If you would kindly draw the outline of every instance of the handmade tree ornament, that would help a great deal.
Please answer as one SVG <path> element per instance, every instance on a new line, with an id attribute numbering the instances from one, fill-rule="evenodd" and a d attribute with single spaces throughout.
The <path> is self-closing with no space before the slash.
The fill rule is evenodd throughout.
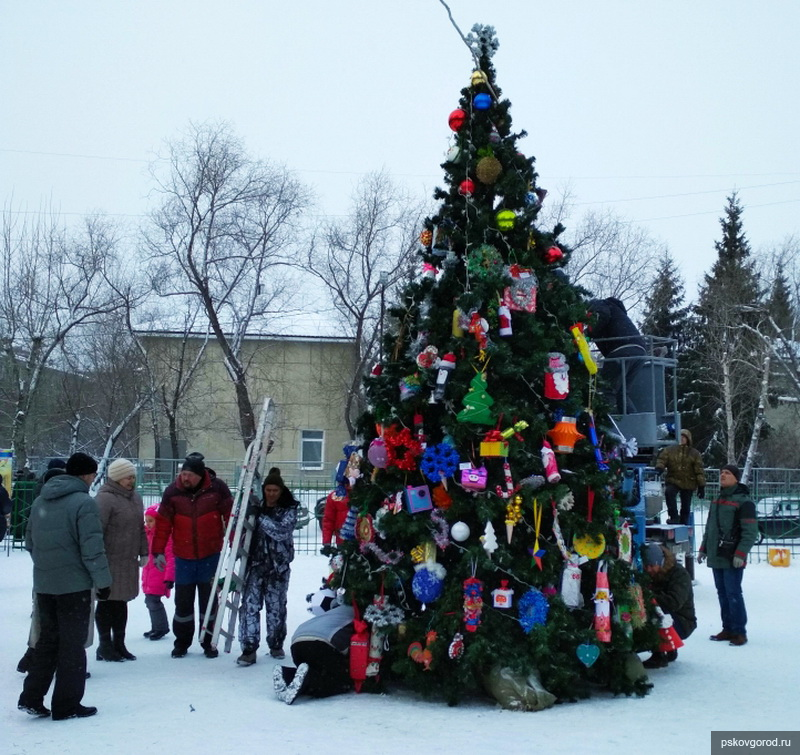
<path id="1" fill-rule="evenodd" d="M 444 399 L 446 385 L 449 375 L 454 371 L 456 364 L 456 357 L 452 352 L 448 352 L 440 359 L 437 366 L 438 368 L 436 380 L 436 384 L 434 389 L 433 396 L 434 400 L 438 402 Z"/>
<path id="2" fill-rule="evenodd" d="M 527 635 L 538 625 L 545 625 L 549 611 L 549 604 L 546 598 L 541 591 L 535 588 L 530 588 L 517 602 L 520 624 Z"/>
<path id="3" fill-rule="evenodd" d="M 420 392 L 421 386 L 419 375 L 415 374 L 402 378 L 398 383 L 400 393 L 400 397 L 402 401 L 410 400 Z"/>
<path id="4" fill-rule="evenodd" d="M 506 268 L 506 273 L 512 280 L 511 285 L 504 288 L 502 302 L 512 310 L 521 311 L 532 313 L 536 311 L 538 282 L 531 268 L 523 267 L 517 264 L 513 264 Z"/>
<path id="5" fill-rule="evenodd" d="M 540 546 L 541 529 L 542 513 L 543 509 L 537 498 L 534 498 L 533 503 L 534 535 L 534 546 L 532 550 L 532 558 L 534 563 L 542 570 L 542 559 L 547 552 Z"/>
<path id="6" fill-rule="evenodd" d="M 362 685 L 367 677 L 366 671 L 369 657 L 369 631 L 368 624 L 360 618 L 358 607 L 354 600 L 353 604 L 354 614 L 354 631 L 350 639 L 349 662 L 350 676 L 354 684 L 354 688 L 357 693 L 361 691 Z"/>
<path id="7" fill-rule="evenodd" d="M 560 482 L 561 478 L 558 468 L 553 449 L 548 441 L 544 439 L 541 451 L 541 455 L 547 481 L 554 484 Z"/>
<path id="8" fill-rule="evenodd" d="M 584 604 L 581 588 L 582 573 L 578 565 L 578 557 L 573 553 L 570 558 L 566 561 L 562 574 L 560 592 L 563 602 L 569 609 L 582 608 Z"/>
<path id="9" fill-rule="evenodd" d="M 514 590 L 508 587 L 508 580 L 502 579 L 499 587 L 492 591 L 493 605 L 494 608 L 503 609 L 508 609 L 512 607 L 512 605 Z"/>
<path id="10" fill-rule="evenodd" d="M 453 310 L 451 332 L 452 336 L 458 338 L 464 337 L 465 331 L 468 324 L 468 319 L 466 325 L 462 320 L 464 316 L 460 309 L 457 308 Z"/>
<path id="11" fill-rule="evenodd" d="M 484 529 L 484 533 L 481 537 L 482 546 L 487 555 L 491 558 L 492 554 L 497 550 L 498 544 L 494 528 L 491 521 L 487 521 Z"/>
<path id="12" fill-rule="evenodd" d="M 500 304 L 497 309 L 498 325 L 498 333 L 500 336 L 507 337 L 511 336 L 513 333 L 511 315 L 510 309 L 506 305 Z"/>
<path id="13" fill-rule="evenodd" d="M 489 342 L 488 335 L 489 323 L 477 310 L 473 310 L 470 315 L 469 327 L 468 328 L 470 333 L 474 334 L 480 350 L 484 352 Z"/>
<path id="14" fill-rule="evenodd" d="M 513 499 L 506 504 L 506 512 L 505 523 L 506 527 L 507 543 L 511 544 L 514 528 L 522 519 L 522 495 L 516 494 Z"/>
<path id="15" fill-rule="evenodd" d="M 406 505 L 409 513 L 414 514 L 431 510 L 433 506 L 428 485 L 420 486 L 407 486 L 405 492 Z"/>
<path id="16" fill-rule="evenodd" d="M 370 463 L 377 469 L 385 469 L 388 464 L 387 451 L 383 438 L 379 437 L 371 441 L 367 454 L 367 457 Z"/>
<path id="17" fill-rule="evenodd" d="M 507 461 L 504 461 L 503 466 L 503 471 L 505 488 L 503 488 L 499 485 L 496 486 L 495 491 L 498 496 L 502 499 L 507 499 L 511 497 L 515 489 L 512 475 L 510 465 Z"/>
<path id="18" fill-rule="evenodd" d="M 444 484 L 442 484 L 434 487 L 431 492 L 431 496 L 436 507 L 443 510 L 447 510 L 452 506 L 453 500 Z"/>
<path id="19" fill-rule="evenodd" d="M 598 439 L 593 413 L 591 410 L 587 410 L 588 420 L 588 426 L 589 438 L 593 446 L 594 450 L 595 459 L 598 470 L 603 471 L 609 471 L 609 466 L 603 458 Z"/>
<path id="20" fill-rule="evenodd" d="M 552 428 L 547 433 L 548 437 L 553 441 L 555 453 L 572 453 L 574 450 L 574 446 L 577 441 L 587 437 L 576 430 L 576 418 L 565 416 Z"/>
<path id="21" fill-rule="evenodd" d="M 576 323 L 569 328 L 570 332 L 577 347 L 582 361 L 590 375 L 596 374 L 598 370 L 597 365 L 592 356 L 586 339 L 584 333 L 584 325 L 581 323 Z"/>
<path id="22" fill-rule="evenodd" d="M 595 559 L 600 557 L 605 551 L 606 544 L 605 539 L 602 533 L 592 535 L 588 534 L 573 537 L 573 547 L 577 553 L 589 559 Z"/>
<path id="23" fill-rule="evenodd" d="M 598 641 L 603 642 L 611 642 L 611 616 L 610 612 L 611 600 L 611 594 L 609 586 L 606 562 L 602 562 L 598 565 L 596 577 L 596 588 L 594 594 L 595 611 L 594 624 L 595 633 Z"/>
<path id="24" fill-rule="evenodd" d="M 545 398 L 553 400 L 562 400 L 567 398 L 569 394 L 569 367 L 566 361 L 566 357 L 563 353 L 557 352 L 551 352 L 547 354 L 548 363 L 545 369 L 544 382 L 544 394 Z"/>
<path id="25" fill-rule="evenodd" d="M 509 443 L 503 437 L 499 429 L 494 429 L 486 432 L 480 444 L 479 450 L 481 457 L 508 457 L 509 451 Z"/>
<path id="26" fill-rule="evenodd" d="M 468 119 L 468 114 L 463 110 L 459 108 L 451 112 L 448 119 L 448 126 L 455 132 L 461 131 Z"/>
<path id="27" fill-rule="evenodd" d="M 433 239 L 433 233 L 431 229 L 425 228 L 420 234 L 419 239 L 421 244 L 424 248 L 428 248 L 432 245 Z"/>
<path id="28" fill-rule="evenodd" d="M 494 404 L 494 400 L 486 391 L 487 379 L 484 371 L 479 371 L 470 382 L 470 388 L 462 402 L 464 407 L 457 415 L 458 421 L 467 423 L 489 425 L 493 425 L 495 421 L 490 408 Z"/>
<path id="29" fill-rule="evenodd" d="M 467 632 L 476 632 L 480 623 L 483 604 L 482 595 L 483 583 L 473 575 L 463 581 L 463 591 L 464 597 L 463 606 L 465 627 Z"/>
<path id="30" fill-rule="evenodd" d="M 427 561 L 415 567 L 415 574 L 412 581 L 412 591 L 416 598 L 423 604 L 432 603 L 440 596 L 443 590 L 445 577 L 447 572 L 442 565 L 432 561 Z"/>
<path id="31" fill-rule="evenodd" d="M 436 484 L 440 482 L 446 486 L 446 479 L 454 474 L 458 469 L 460 460 L 458 451 L 451 445 L 447 443 L 441 443 L 425 448 L 420 464 L 420 468 L 427 478 Z"/>
<path id="32" fill-rule="evenodd" d="M 461 470 L 461 479 L 460 483 L 462 487 L 471 490 L 480 491 L 485 490 L 487 482 L 488 474 L 487 469 L 483 466 L 478 467 L 469 467 Z"/>
<path id="33" fill-rule="evenodd" d="M 631 564 L 633 559 L 632 546 L 632 534 L 630 524 L 626 519 L 617 529 L 618 558 L 626 563 Z"/>
<path id="34" fill-rule="evenodd" d="M 387 453 L 387 466 L 393 466 L 406 471 L 413 471 L 416 467 L 416 459 L 424 453 L 421 445 L 417 439 L 412 436 L 411 431 L 406 427 L 398 431 L 394 430 L 387 431 L 384 436 L 384 441 Z"/>
<path id="35" fill-rule="evenodd" d="M 434 630 L 426 633 L 426 644 L 424 648 L 418 641 L 410 644 L 407 652 L 410 658 L 416 662 L 422 664 L 425 671 L 429 671 L 433 659 L 433 655 L 430 646 L 437 640 L 437 634 Z"/>
<path id="36" fill-rule="evenodd" d="M 448 648 L 448 657 L 452 660 L 457 660 L 461 658 L 464 652 L 464 636 L 460 633 L 456 632 Z"/>
<path id="37" fill-rule="evenodd" d="M 600 655 L 600 648 L 596 645 L 589 643 L 583 643 L 576 648 L 576 654 L 580 662 L 584 664 L 587 668 L 592 666 L 598 659 Z"/>

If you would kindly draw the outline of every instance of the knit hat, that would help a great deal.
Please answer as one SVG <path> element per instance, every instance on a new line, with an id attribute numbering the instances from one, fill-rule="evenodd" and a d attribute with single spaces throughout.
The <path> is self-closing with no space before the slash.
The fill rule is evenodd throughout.
<path id="1" fill-rule="evenodd" d="M 268 485 L 274 485 L 284 489 L 285 486 L 279 468 L 273 466 L 269 471 L 263 482 L 262 489 Z"/>
<path id="2" fill-rule="evenodd" d="M 109 479 L 117 482 L 132 475 L 136 476 L 136 470 L 133 464 L 128 459 L 117 459 L 108 466 L 107 474 Z"/>
<path id="3" fill-rule="evenodd" d="M 199 476 L 204 476 L 206 471 L 203 454 L 195 452 L 187 456 L 181 468 L 181 471 L 190 471 Z"/>
<path id="4" fill-rule="evenodd" d="M 644 543 L 641 553 L 645 565 L 660 566 L 664 564 L 664 553 L 661 545 L 655 542 Z"/>
<path id="5" fill-rule="evenodd" d="M 90 456 L 81 452 L 77 452 L 68 458 L 65 466 L 67 475 L 76 476 L 81 476 L 91 474 L 96 472 L 98 468 L 97 462 Z"/>
<path id="6" fill-rule="evenodd" d="M 63 459 L 59 458 L 53 458 L 48 462 L 47 466 L 47 470 L 58 469 L 64 470 L 66 467 L 66 463 Z"/>
<path id="7" fill-rule="evenodd" d="M 734 476 L 738 483 L 741 479 L 741 471 L 737 465 L 733 464 L 727 464 L 721 467 L 721 471 L 726 470 L 730 472 Z"/>
<path id="8" fill-rule="evenodd" d="M 155 504 L 150 506 L 145 510 L 144 515 L 149 516 L 155 518 L 159 515 L 159 505 Z"/>

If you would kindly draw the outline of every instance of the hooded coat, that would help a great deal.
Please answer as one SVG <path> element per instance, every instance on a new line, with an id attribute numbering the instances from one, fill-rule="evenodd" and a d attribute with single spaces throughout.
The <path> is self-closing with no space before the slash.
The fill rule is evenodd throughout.
<path id="1" fill-rule="evenodd" d="M 664 549 L 664 560 L 661 572 L 652 578 L 650 588 L 663 611 L 678 619 L 685 633 L 684 638 L 689 636 L 696 629 L 697 625 L 691 576 L 686 569 L 677 562 L 674 553 Z"/>
<path id="2" fill-rule="evenodd" d="M 688 440 L 686 444 L 673 445 L 665 448 L 660 452 L 655 467 L 656 471 L 666 471 L 665 482 L 683 490 L 694 490 L 705 486 L 706 482 L 701 454 L 692 445 L 692 435 L 688 429 L 683 429 L 680 434 Z"/>
<path id="3" fill-rule="evenodd" d="M 112 580 L 105 551 L 101 522 L 97 505 L 89 493 L 88 485 L 78 477 L 64 474 L 54 477 L 45 484 L 40 495 L 33 503 L 26 528 L 26 548 L 33 556 L 33 590 L 37 593 L 58 595 L 111 586 Z"/>
<path id="4" fill-rule="evenodd" d="M 734 486 L 720 489 L 719 497 L 710 504 L 703 540 L 699 550 L 707 555 L 707 565 L 712 568 L 732 568 L 732 560 L 718 555 L 716 550 L 721 534 L 734 534 L 738 541 L 734 555 L 746 561 L 747 555 L 759 536 L 755 507 L 746 484 L 738 483 Z"/>
<path id="5" fill-rule="evenodd" d="M 139 594 L 139 556 L 148 556 L 148 545 L 143 522 L 143 505 L 142 498 L 136 490 L 128 490 L 115 481 L 109 479 L 99 490 L 95 499 L 99 510 L 106 552 L 112 577 L 110 600 L 127 601 L 133 600 Z"/>
<path id="6" fill-rule="evenodd" d="M 174 553 L 176 557 L 188 560 L 198 560 L 222 552 L 226 521 L 230 517 L 233 501 L 231 493 L 226 484 L 207 470 L 197 489 L 187 489 L 182 485 L 180 476 L 165 490 L 159 508 L 160 517 L 156 521 L 156 531 L 152 544 L 152 553 L 164 554 L 168 539 L 172 536 Z"/>
<path id="7" fill-rule="evenodd" d="M 158 569 L 153 562 L 153 552 L 151 547 L 147 564 L 142 568 L 142 590 L 147 595 L 155 595 L 169 598 L 170 590 L 165 583 L 175 581 L 175 564 L 171 537 L 167 542 L 164 554 L 166 558 L 166 567 L 163 572 Z M 151 516 L 157 521 L 159 517 L 158 506 L 149 506 L 145 512 L 145 516 Z M 144 527 L 148 543 L 151 546 L 155 533 L 156 525 L 151 528 Z"/>
<path id="8" fill-rule="evenodd" d="M 288 489 L 284 487 L 276 505 L 273 508 L 262 506 L 260 514 L 256 517 L 248 564 L 254 566 L 268 566 L 269 570 L 280 573 L 286 571 L 294 558 L 294 529 L 297 521 L 298 503 Z"/>

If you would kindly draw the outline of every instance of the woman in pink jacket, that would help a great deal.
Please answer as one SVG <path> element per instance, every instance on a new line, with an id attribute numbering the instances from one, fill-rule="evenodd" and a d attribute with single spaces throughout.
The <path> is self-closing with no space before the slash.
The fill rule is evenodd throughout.
<path id="1" fill-rule="evenodd" d="M 142 588 L 145 595 L 145 604 L 149 611 L 151 622 L 151 630 L 143 634 L 151 640 L 160 640 L 169 633 L 169 624 L 165 608 L 161 601 L 161 597 L 169 597 L 171 589 L 174 585 L 175 573 L 175 567 L 172 543 L 172 537 L 168 540 L 165 553 L 167 563 L 165 571 L 159 571 L 153 562 L 153 556 L 152 545 L 158 513 L 158 505 L 152 505 L 145 512 L 145 527 L 148 543 L 149 552 L 148 561 L 142 570 Z"/>

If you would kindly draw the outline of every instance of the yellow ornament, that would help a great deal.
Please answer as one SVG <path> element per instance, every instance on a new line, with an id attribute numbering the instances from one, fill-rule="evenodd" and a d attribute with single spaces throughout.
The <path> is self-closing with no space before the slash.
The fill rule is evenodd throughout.
<path id="1" fill-rule="evenodd" d="M 506 209 L 504 210 L 500 210 L 496 215 L 496 223 L 498 228 L 502 231 L 512 230 L 514 228 L 516 221 L 516 213 L 512 210 Z"/>
<path id="2" fill-rule="evenodd" d="M 473 72 L 471 76 L 471 86 L 477 86 L 488 83 L 488 78 L 484 71 L 478 69 Z"/>
<path id="3" fill-rule="evenodd" d="M 588 535 L 578 536 L 573 539 L 573 547 L 578 554 L 585 556 L 590 559 L 594 559 L 599 557 L 605 552 L 605 537 L 601 534 L 594 536 Z"/>

